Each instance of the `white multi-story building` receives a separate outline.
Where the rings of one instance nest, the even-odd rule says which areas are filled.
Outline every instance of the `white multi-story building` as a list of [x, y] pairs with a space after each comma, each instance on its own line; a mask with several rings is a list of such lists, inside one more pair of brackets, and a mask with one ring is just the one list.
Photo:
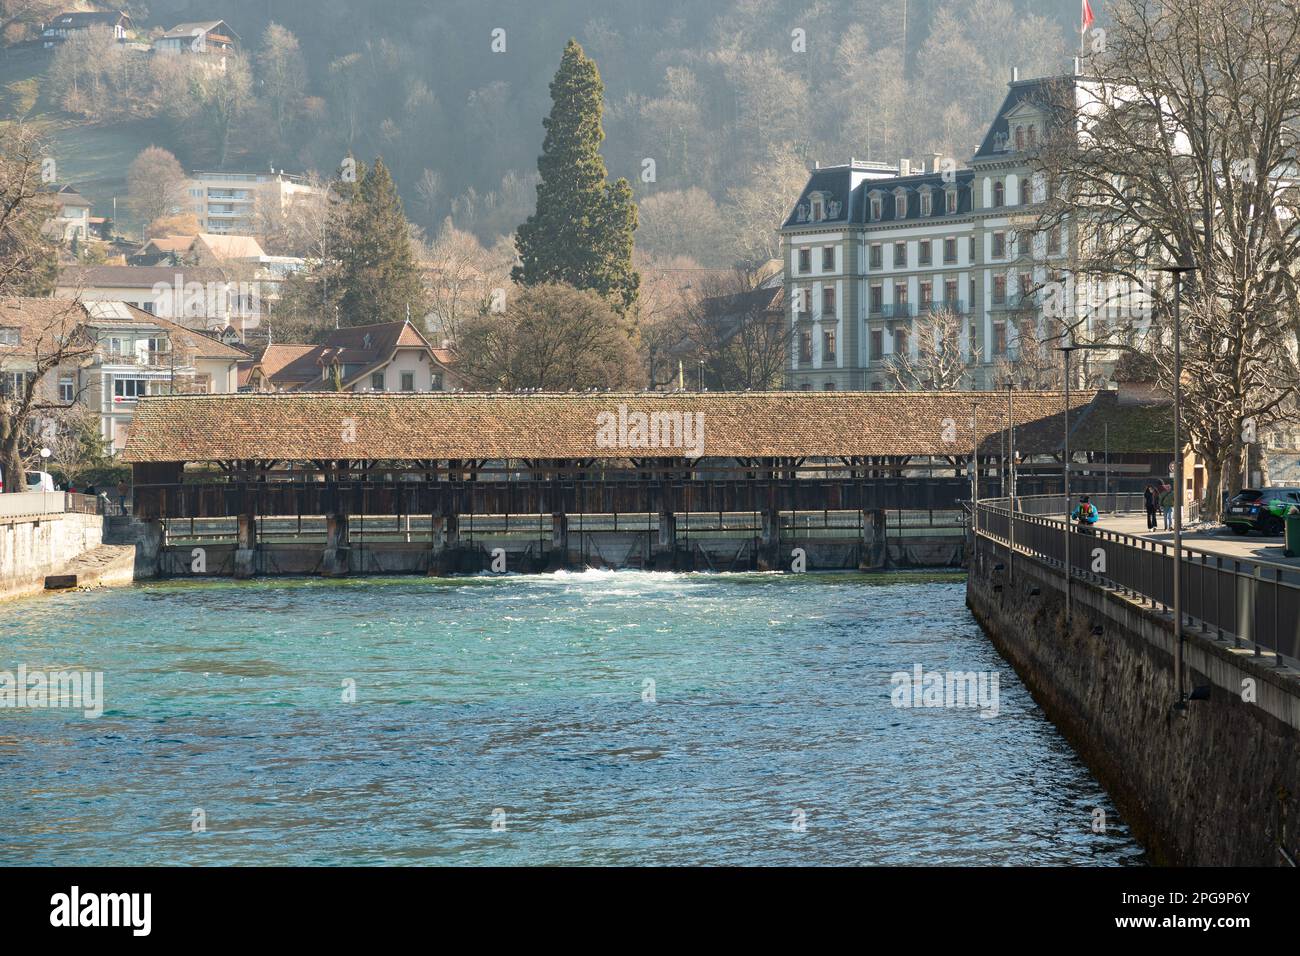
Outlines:
[[216, 234], [255, 235], [257, 231], [259, 209], [282, 211], [296, 200], [313, 194], [317, 190], [303, 177], [279, 172], [260, 173], [214, 172], [194, 172], [184, 186], [187, 209], [195, 215], [203, 231]]
[[[1045, 318], [1045, 291], [1056, 285], [1070, 290], [1055, 301], [1056, 318], [1082, 322], [1082, 331], [1105, 322], [1105, 309], [1084, 315], [1066, 272], [1075, 239], [1070, 221], [1041, 231], [1037, 227], [1048, 184], [1030, 163], [1047, 130], [1048, 85], [1071, 81], [1080, 90], [1090, 81], [1081, 76], [1023, 80], [1014, 74], [1007, 95], [970, 163], [962, 165], [937, 155], [915, 164], [905, 160], [895, 167], [859, 162], [815, 169], [781, 230], [788, 316], [793, 331], [787, 380], [789, 387], [810, 390], [887, 389], [897, 387], [889, 367], [902, 351], [917, 359], [920, 333], [934, 334], [924, 317], [941, 311], [958, 316], [966, 388], [994, 387], [1000, 362], [1016, 357], [1022, 338], [1032, 335], [1036, 343], [1050, 334]], [[1109, 353], [1094, 353], [1091, 361], [1104, 363]]]

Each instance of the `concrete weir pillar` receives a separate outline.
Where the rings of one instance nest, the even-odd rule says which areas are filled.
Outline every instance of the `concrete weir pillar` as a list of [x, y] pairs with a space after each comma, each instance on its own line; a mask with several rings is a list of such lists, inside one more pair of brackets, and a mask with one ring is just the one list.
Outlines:
[[331, 577], [348, 575], [350, 550], [349, 539], [349, 520], [347, 515], [335, 514], [327, 517], [327, 538], [323, 555], [321, 569], [322, 576]]
[[568, 554], [569, 550], [569, 523], [567, 514], [555, 511], [552, 515], [552, 525], [551, 548], [547, 563], [549, 569], [558, 570], [567, 567], [569, 562]]
[[652, 564], [655, 569], [664, 570], [674, 569], [676, 564], [676, 534], [677, 528], [676, 515], [670, 511], [661, 511], [659, 515], [658, 528], [658, 534], [652, 549]]
[[432, 540], [428, 575], [441, 576], [454, 572], [459, 546], [459, 533], [458, 516], [454, 514], [447, 515], [435, 515], [431, 517], [431, 534]]
[[774, 510], [768, 510], [761, 513], [761, 531], [757, 564], [759, 570], [768, 571], [781, 569], [783, 565], [779, 552], [780, 544], [780, 534], [779, 513]]
[[256, 572], [256, 518], [254, 514], [245, 513], [239, 515], [233, 569], [233, 576], [238, 579], [251, 578]]
[[886, 533], [885, 516], [882, 510], [862, 511], [862, 537], [859, 570], [867, 570], [883, 568], [888, 564], [888, 554]]

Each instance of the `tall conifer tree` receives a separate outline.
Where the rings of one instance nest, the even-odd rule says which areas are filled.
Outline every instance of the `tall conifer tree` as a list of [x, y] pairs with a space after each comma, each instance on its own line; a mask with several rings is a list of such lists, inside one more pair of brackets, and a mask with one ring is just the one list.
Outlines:
[[409, 225], [389, 171], [381, 159], [376, 159], [372, 168], [359, 167], [356, 187], [348, 201], [338, 242], [340, 267], [337, 282], [341, 293], [338, 304], [343, 324], [356, 325], [404, 320], [408, 315], [418, 323], [425, 313], [426, 297], [410, 238]]
[[600, 146], [604, 136], [602, 127], [603, 85], [595, 62], [587, 57], [577, 41], [570, 38], [550, 88], [554, 107], [543, 123], [546, 133], [538, 163], [537, 210], [517, 231], [517, 248], [522, 264], [513, 269], [513, 279], [528, 285], [557, 281], [597, 292], [623, 313], [635, 302], [640, 279], [632, 264], [633, 234], [637, 224], [637, 210], [626, 178], [609, 185]]

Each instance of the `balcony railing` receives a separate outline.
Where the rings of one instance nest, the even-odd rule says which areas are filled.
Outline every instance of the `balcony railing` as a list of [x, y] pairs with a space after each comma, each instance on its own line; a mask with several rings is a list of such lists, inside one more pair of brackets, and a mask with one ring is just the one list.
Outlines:
[[876, 315], [887, 319], [896, 318], [905, 318], [913, 316], [915, 313], [914, 306], [910, 303], [893, 303], [882, 305]]

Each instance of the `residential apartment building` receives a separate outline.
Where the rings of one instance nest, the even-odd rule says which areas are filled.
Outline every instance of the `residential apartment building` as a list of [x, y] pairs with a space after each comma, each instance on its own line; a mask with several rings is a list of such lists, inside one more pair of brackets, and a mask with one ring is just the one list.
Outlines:
[[194, 172], [184, 186], [188, 210], [195, 215], [203, 231], [215, 234], [253, 235], [257, 233], [259, 202], [268, 211], [283, 211], [293, 201], [313, 194], [316, 190], [304, 177], [273, 171], [264, 173], [219, 172]]
[[238, 364], [249, 357], [248, 352], [120, 302], [79, 303], [57, 298], [15, 298], [0, 302], [0, 393], [17, 389], [34, 374], [36, 353], [48, 355], [64, 346], [70, 360], [46, 373], [37, 386], [44, 401], [84, 409], [99, 419], [101, 437], [114, 452], [122, 450], [137, 402], [146, 395], [234, 392], [238, 384]]
[[[1000, 362], [1016, 359], [1021, 340], [1049, 335], [1043, 305], [1048, 283], [1063, 283], [1075, 239], [1071, 223], [1041, 231], [1036, 228], [1048, 185], [1030, 164], [1048, 126], [1046, 103], [1048, 84], [1072, 81], [1078, 88], [1088, 80], [1075, 77], [1011, 81], [1007, 95], [970, 162], [960, 166], [937, 155], [914, 165], [905, 159], [897, 168], [858, 162], [815, 169], [781, 230], [788, 316], [793, 331], [787, 379], [789, 387], [808, 390], [872, 390], [898, 387], [889, 367], [902, 352], [917, 360], [921, 334], [935, 334], [926, 317], [936, 312], [952, 313], [960, 323], [960, 346], [968, 388], [994, 388]], [[1056, 303], [1062, 320], [1079, 308], [1073, 295]], [[1104, 321], [1103, 315], [1079, 315], [1086, 329]]]
[[263, 316], [260, 284], [254, 279], [238, 280], [233, 272], [213, 266], [75, 266], [64, 269], [57, 280], [55, 295], [61, 298], [76, 299], [86, 303], [123, 302], [145, 313], [173, 320], [193, 329], [222, 332], [229, 330], [242, 341], [247, 332], [260, 326]]

